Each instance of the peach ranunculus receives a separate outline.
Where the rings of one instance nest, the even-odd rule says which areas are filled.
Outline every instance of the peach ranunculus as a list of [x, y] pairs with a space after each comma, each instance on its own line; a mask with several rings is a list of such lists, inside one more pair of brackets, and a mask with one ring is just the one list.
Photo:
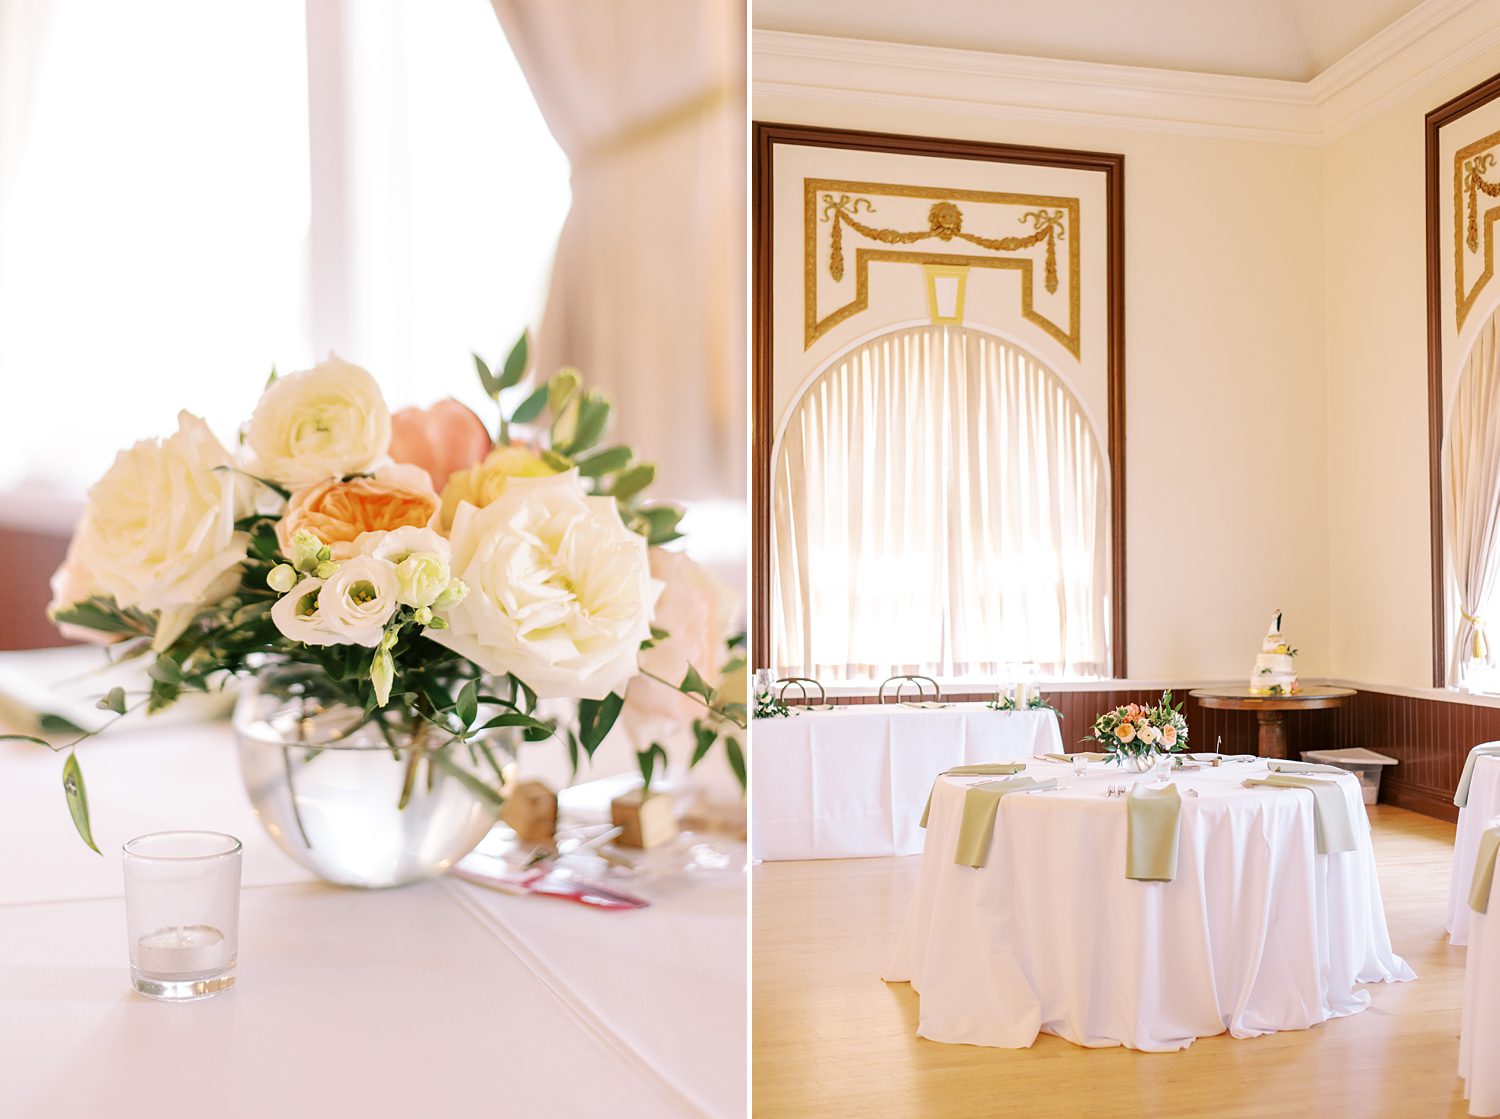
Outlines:
[[391, 416], [391, 439], [388, 453], [395, 462], [414, 465], [426, 470], [435, 489], [441, 492], [451, 474], [480, 462], [492, 448], [491, 438], [482, 421], [471, 409], [453, 398], [446, 398], [425, 409], [410, 407], [398, 410]]
[[399, 464], [380, 467], [373, 476], [359, 476], [346, 481], [330, 479], [292, 493], [285, 516], [277, 524], [278, 538], [283, 555], [291, 555], [291, 540], [300, 529], [309, 531], [330, 548], [334, 561], [346, 560], [360, 551], [360, 537], [368, 533], [392, 531], [405, 526], [434, 527], [440, 502], [425, 471], [415, 466]]
[[[664, 589], [656, 604], [651, 625], [669, 635], [639, 654], [640, 668], [673, 683], [682, 680], [690, 663], [712, 689], [721, 686], [721, 668], [728, 658], [725, 640], [731, 631], [737, 598], [732, 589], [681, 552], [652, 548], [649, 553], [651, 576], [664, 582]], [[640, 749], [653, 740], [667, 738], [705, 713], [702, 704], [672, 688], [642, 675], [630, 680], [621, 717]]]
[[1127, 717], [1133, 720], [1138, 719], [1142, 713], [1139, 704], [1131, 703], [1126, 708]]
[[1118, 727], [1115, 733], [1117, 739], [1123, 743], [1129, 743], [1135, 738], [1136, 734], [1133, 724], [1125, 722]]
[[442, 489], [441, 510], [441, 524], [445, 532], [452, 528], [458, 505], [463, 501], [477, 508], [484, 508], [502, 496], [510, 478], [533, 478], [546, 477], [557, 473], [534, 449], [522, 444], [511, 444], [495, 448], [478, 463], [467, 469], [455, 470]]

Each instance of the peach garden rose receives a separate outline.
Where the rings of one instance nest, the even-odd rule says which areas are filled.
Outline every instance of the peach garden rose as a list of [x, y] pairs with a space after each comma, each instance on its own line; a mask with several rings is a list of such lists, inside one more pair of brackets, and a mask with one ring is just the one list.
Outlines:
[[329, 479], [292, 493], [285, 516], [275, 526], [283, 555], [292, 555], [292, 540], [298, 531], [308, 530], [330, 548], [334, 561], [350, 558], [360, 550], [362, 536], [371, 533], [386, 533], [405, 527], [433, 527], [440, 503], [425, 471], [415, 466], [395, 464], [379, 468], [373, 476], [359, 476], [346, 481]]

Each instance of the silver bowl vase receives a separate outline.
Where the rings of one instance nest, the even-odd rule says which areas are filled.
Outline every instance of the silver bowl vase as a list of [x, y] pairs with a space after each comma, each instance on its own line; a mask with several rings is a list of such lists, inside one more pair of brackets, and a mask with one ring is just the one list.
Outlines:
[[479, 784], [501, 791], [511, 772], [511, 750], [499, 735], [486, 739], [489, 754], [461, 743], [435, 744], [446, 736], [412, 716], [387, 717], [384, 731], [353, 708], [321, 702], [309, 689], [308, 674], [266, 669], [244, 681], [233, 719], [243, 780], [256, 817], [280, 848], [302, 865], [330, 883], [370, 888], [398, 886], [443, 874], [478, 844], [497, 821], [500, 805], [495, 798], [482, 795]]

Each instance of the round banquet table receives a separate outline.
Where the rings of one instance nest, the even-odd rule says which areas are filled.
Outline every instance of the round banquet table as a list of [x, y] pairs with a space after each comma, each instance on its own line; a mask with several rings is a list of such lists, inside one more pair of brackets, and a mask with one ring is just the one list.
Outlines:
[[1051, 710], [998, 711], [976, 702], [929, 710], [897, 704], [846, 705], [825, 712], [800, 712], [785, 718], [756, 719], [752, 733], [752, 857], [768, 860], [914, 855], [922, 851], [923, 835], [919, 822], [934, 773], [955, 765], [1018, 760], [1064, 749], [1055, 714]]
[[1467, 803], [1460, 811], [1456, 830], [1446, 927], [1453, 945], [1464, 946], [1470, 944], [1470, 930], [1474, 914], [1469, 907], [1468, 898], [1480, 836], [1494, 817], [1500, 816], [1500, 756], [1479, 756], [1472, 774]]
[[1193, 690], [1189, 694], [1204, 708], [1256, 712], [1258, 720], [1258, 752], [1262, 757], [1280, 759], [1287, 757], [1284, 717], [1289, 712], [1323, 709], [1341, 706], [1358, 693], [1352, 689], [1322, 685], [1311, 685], [1288, 695], [1268, 695], [1252, 693], [1248, 688], [1213, 688]]
[[936, 1041], [1013, 1048], [1029, 1047], [1041, 1031], [1090, 1047], [1121, 1045], [1145, 1051], [1178, 1051], [1197, 1038], [1227, 1031], [1240, 1038], [1308, 1026], [1365, 1009], [1371, 998], [1355, 984], [1416, 978], [1391, 947], [1360, 788], [1354, 775], [1337, 778], [1347, 796], [1357, 839], [1356, 850], [1329, 856], [1315, 853], [1313, 796], [1289, 788], [1243, 788], [1242, 779], [1269, 773], [1262, 759], [1177, 774], [1182, 795], [1177, 875], [1170, 883], [1126, 879], [1126, 801], [1106, 795], [1110, 785], [1151, 779], [1096, 762], [1081, 779], [1060, 763], [1032, 762], [1027, 775], [1060, 780], [1056, 790], [1002, 796], [985, 866], [956, 865], [953, 856], [967, 786], [994, 778], [946, 776], [935, 783], [920, 876], [886, 980], [909, 981], [920, 996], [918, 1035]]

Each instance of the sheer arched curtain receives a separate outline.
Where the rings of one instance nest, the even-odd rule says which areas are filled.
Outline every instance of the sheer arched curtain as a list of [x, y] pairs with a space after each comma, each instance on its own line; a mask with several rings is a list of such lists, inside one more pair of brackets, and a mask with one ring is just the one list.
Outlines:
[[773, 652], [777, 668], [832, 679], [873, 678], [910, 670], [948, 676], [993, 675], [1024, 664], [1047, 676], [1101, 676], [1109, 663], [1109, 494], [1106, 465], [1094, 429], [1067, 385], [1032, 355], [1003, 339], [965, 327], [925, 326], [895, 331], [855, 348], [824, 371], [795, 404], [782, 437], [773, 470]]
[[1493, 678], [1494, 652], [1489, 643], [1495, 633], [1496, 590], [1500, 582], [1500, 314], [1499, 310], [1483, 324], [1465, 363], [1451, 413], [1444, 454], [1445, 524], [1447, 549], [1457, 606], [1452, 648], [1448, 661], [1448, 684], [1470, 683], [1491, 691], [1497, 681]]

